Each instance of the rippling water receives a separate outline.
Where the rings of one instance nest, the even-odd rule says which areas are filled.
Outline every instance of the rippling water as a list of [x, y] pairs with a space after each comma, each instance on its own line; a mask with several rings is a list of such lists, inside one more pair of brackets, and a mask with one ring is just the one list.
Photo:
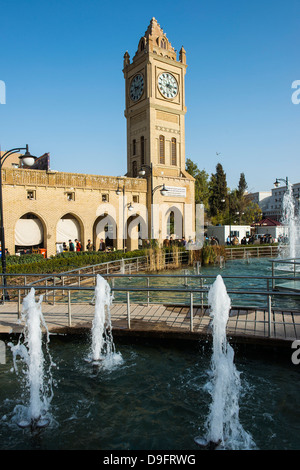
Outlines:
[[[210, 286], [215, 280], [218, 274], [222, 275], [227, 290], [243, 290], [250, 293], [241, 295], [230, 293], [232, 304], [236, 306], [267, 307], [267, 296], [263, 296], [255, 294], [251, 294], [249, 290], [256, 291], [267, 291], [267, 280], [256, 278], [272, 275], [272, 264], [270, 260], [265, 258], [253, 259], [248, 260], [227, 260], [223, 267], [210, 265], [201, 267], [199, 274], [203, 276], [203, 286], [208, 290]], [[189, 293], [179, 293], [174, 291], [164, 292], [159, 289], [171, 286], [180, 289], [185, 289], [186, 287], [184, 278], [171, 278], [166, 275], [179, 274], [196, 274], [196, 270], [191, 267], [188, 269], [170, 270], [163, 273], [167, 277], [150, 277], [150, 287], [155, 288], [155, 291], [150, 292], [150, 302], [164, 302], [189, 303]], [[273, 295], [272, 302], [273, 307], [283, 308], [299, 309], [300, 303], [300, 299], [291, 294], [282, 298]], [[115, 281], [115, 286], [141, 286], [146, 287], [146, 279], [136, 278], [132, 277], [129, 279], [123, 279], [117, 278]], [[139, 292], [130, 293], [132, 301], [146, 301], [146, 292]], [[187, 281], [187, 286], [201, 287], [199, 278], [189, 278]], [[114, 292], [115, 300], [126, 302], [126, 293]], [[201, 294], [194, 293], [194, 304], [201, 302]], [[288, 272], [278, 270], [274, 273], [278, 276], [283, 275], [287, 276], [292, 275]], [[204, 294], [204, 302], [207, 302], [207, 293]], [[236, 276], [231, 278], [225, 276]], [[243, 276], [247, 276], [244, 280]]]
[[[90, 347], [90, 336], [71, 338], [51, 335], [50, 352], [55, 365], [52, 370], [55, 387], [50, 409], [52, 420], [49, 426], [34, 434], [27, 429], [20, 429], [14, 421], [14, 410], [17, 405], [21, 406], [27, 400], [19, 380], [12, 368], [11, 354], [7, 350], [7, 363], [0, 366], [0, 398], [1, 402], [0, 425], [0, 449], [85, 449], [124, 450], [198, 450], [193, 438], [203, 433], [210, 398], [206, 388], [210, 366], [210, 345], [198, 343], [140, 342], [115, 339], [116, 349], [124, 360], [111, 369], [94, 368], [85, 361]], [[289, 353], [265, 354], [251, 350], [245, 352], [236, 348], [235, 364], [241, 373], [242, 393], [240, 400], [240, 420], [245, 430], [251, 434], [258, 449], [300, 449], [300, 419], [298, 384], [300, 367], [292, 364]]]

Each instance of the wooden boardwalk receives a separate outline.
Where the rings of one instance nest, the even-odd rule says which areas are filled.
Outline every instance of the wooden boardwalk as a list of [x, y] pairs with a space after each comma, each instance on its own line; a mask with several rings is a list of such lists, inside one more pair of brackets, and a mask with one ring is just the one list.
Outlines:
[[[128, 321], [127, 303], [114, 303], [111, 307], [111, 315], [113, 330], [113, 335], [130, 335], [154, 337], [166, 337], [188, 339], [201, 339], [210, 337], [211, 333], [209, 312], [195, 305], [193, 309], [193, 317], [191, 325], [190, 307], [172, 305], [152, 304], [148, 306], [144, 304], [130, 304], [130, 325]], [[272, 312], [270, 330], [268, 323], [268, 311], [242, 308], [231, 311], [227, 326], [227, 334], [233, 341], [260, 344], [280, 344], [290, 347], [291, 342], [300, 338], [300, 314], [289, 312]], [[44, 302], [42, 306], [43, 315], [49, 332], [59, 334], [78, 334], [89, 331], [91, 329], [95, 308], [93, 304], [72, 303], [71, 325], [69, 324], [68, 305], [60, 303], [52, 304]], [[23, 332], [24, 322], [18, 318], [18, 303], [9, 302], [0, 306], [0, 334], [13, 334]]]

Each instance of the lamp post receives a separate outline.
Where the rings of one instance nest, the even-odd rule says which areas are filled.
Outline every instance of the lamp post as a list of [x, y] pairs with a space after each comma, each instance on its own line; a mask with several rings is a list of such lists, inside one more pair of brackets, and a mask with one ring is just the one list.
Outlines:
[[166, 196], [168, 192], [168, 190], [165, 186], [165, 184], [159, 185], [154, 188], [153, 187], [153, 169], [152, 163], [149, 165], [145, 165], [144, 163], [139, 171], [139, 175], [143, 177], [146, 173], [145, 169], [147, 169], [150, 173], [150, 181], [151, 201], [151, 239], [155, 238], [154, 237], [153, 215], [153, 206], [154, 194], [157, 190], [161, 188], [161, 192], [162, 196]]
[[277, 189], [280, 185], [280, 181], [284, 182], [287, 188], [288, 191], [288, 184], [289, 186], [288, 177], [284, 178], [286, 179], [276, 178], [276, 182], [275, 180], [274, 184]]
[[4, 224], [3, 215], [3, 208], [2, 173], [2, 168], [5, 161], [10, 155], [21, 152], [25, 150], [25, 153], [19, 157], [20, 161], [26, 165], [26, 166], [31, 167], [34, 163], [37, 157], [31, 155], [28, 149], [28, 145], [24, 148], [15, 148], [7, 151], [1, 156], [0, 161], [0, 212], [1, 222], [0, 228], [1, 250], [1, 259], [3, 279], [4, 290], [3, 295], [3, 300], [6, 300], [6, 295], [5, 291], [6, 283], [6, 263], [5, 242]]
[[123, 252], [125, 252], [125, 209], [127, 206], [129, 211], [133, 211], [134, 209], [134, 207], [131, 202], [125, 206], [124, 200], [125, 198], [125, 185], [123, 182], [123, 187], [121, 191], [120, 187], [118, 182], [118, 187], [116, 191], [116, 193], [118, 196], [122, 194], [123, 194], [123, 238], [122, 244], [123, 248]]
[[[286, 193], [288, 193], [289, 189], [289, 184], [288, 177], [284, 178], [286, 179], [280, 178], [276, 178], [275, 183], [274, 181], [274, 185], [277, 189], [280, 185], [280, 181], [284, 182], [286, 186]], [[283, 214], [283, 207], [282, 205], [281, 212], [282, 210], [281, 214], [282, 212]]]

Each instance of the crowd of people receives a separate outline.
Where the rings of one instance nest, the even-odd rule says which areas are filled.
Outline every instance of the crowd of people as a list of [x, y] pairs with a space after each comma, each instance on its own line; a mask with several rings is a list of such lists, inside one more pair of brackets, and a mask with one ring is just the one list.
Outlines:
[[[226, 240], [226, 245], [246, 245], [253, 244], [256, 242], [262, 244], [267, 243], [269, 244], [275, 241], [270, 234], [265, 234], [256, 239], [254, 235], [248, 237], [244, 236], [240, 242], [237, 236], [230, 237], [228, 236]], [[179, 238], [171, 237], [167, 236], [163, 242], [163, 247], [168, 248], [173, 246], [184, 247], [194, 244], [194, 242], [190, 236], [188, 241], [185, 237]], [[86, 251], [112, 251], [112, 247], [105, 239], [101, 238], [98, 249], [89, 239], [86, 247]], [[63, 243], [63, 251], [77, 252], [84, 251], [84, 248], [79, 240], [75, 239], [75, 241], [69, 240], [69, 244]], [[212, 245], [220, 245], [219, 239], [215, 236], [208, 237], [206, 233], [205, 238], [205, 243]], [[146, 248], [150, 248], [151, 244], [150, 239], [143, 239], [139, 238], [138, 245], [139, 249]], [[282, 239], [277, 241], [283, 241]]]
[[173, 238], [172, 236], [168, 237], [168, 235], [165, 240], [163, 242], [163, 247], [167, 248], [170, 247], [174, 246], [185, 247], [190, 244], [193, 244], [193, 241], [191, 237], [189, 237], [189, 240], [186, 240], [185, 237], [179, 238]]
[[[275, 242], [276, 240], [270, 234], [266, 234], [258, 237], [258, 239], [254, 234], [249, 237], [244, 236], [240, 242], [238, 237], [236, 236], [227, 237], [226, 242], [227, 247], [231, 245], [235, 246], [240, 244], [243, 245], [248, 245], [256, 243], [263, 244], [270, 244]], [[205, 239], [207, 244], [214, 245], [218, 245], [220, 244], [219, 239], [215, 236], [207, 237], [207, 235]], [[283, 236], [281, 241], [279, 236], [278, 242], [282, 242], [283, 240]]]
[[[79, 252], [84, 251], [84, 248], [80, 240], [76, 239], [73, 242], [70, 238], [68, 245], [65, 241], [63, 244], [63, 252]], [[103, 238], [101, 238], [99, 245], [98, 251], [111, 251], [111, 247], [107, 245]], [[89, 238], [86, 247], [86, 251], [96, 251], [96, 249], [94, 245], [91, 241]]]

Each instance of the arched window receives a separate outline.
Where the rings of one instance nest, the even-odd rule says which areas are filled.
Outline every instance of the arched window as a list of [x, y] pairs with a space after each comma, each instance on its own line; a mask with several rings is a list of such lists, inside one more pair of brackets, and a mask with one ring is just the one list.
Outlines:
[[132, 155], [136, 155], [136, 140], [134, 139], [132, 143]]
[[133, 177], [137, 177], [137, 163], [138, 162], [134, 161], [132, 163], [132, 175]]
[[162, 39], [161, 42], [161, 48], [166, 49], [166, 43], [165, 39]]
[[145, 162], [145, 141], [144, 136], [141, 136], [141, 164], [143, 165]]
[[176, 142], [176, 138], [172, 138], [171, 141], [171, 164], [173, 165], [177, 165], [177, 153]]
[[167, 223], [167, 233], [169, 236], [174, 234], [174, 232], [175, 216], [174, 211], [171, 211], [168, 218]]
[[160, 135], [159, 138], [159, 146], [160, 160], [159, 158], [160, 164], [165, 164], [165, 139], [163, 135]]

